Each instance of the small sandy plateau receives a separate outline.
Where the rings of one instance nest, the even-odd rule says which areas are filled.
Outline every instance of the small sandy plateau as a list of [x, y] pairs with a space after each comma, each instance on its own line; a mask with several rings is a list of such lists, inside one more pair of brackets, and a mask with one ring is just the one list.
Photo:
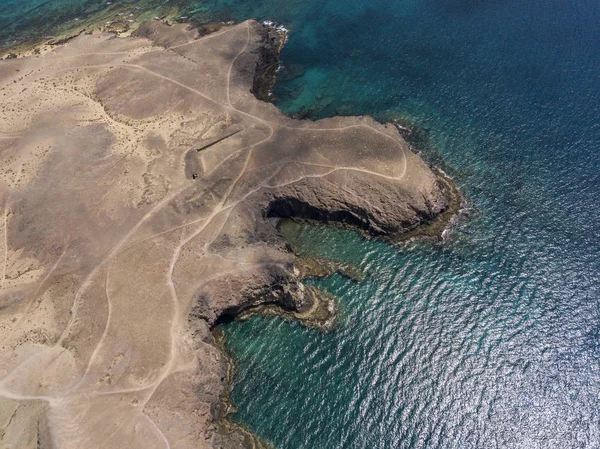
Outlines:
[[290, 119], [272, 105], [257, 100], [251, 91], [262, 56], [278, 46], [277, 34], [252, 20], [201, 37], [185, 25], [168, 26], [159, 22], [146, 23], [129, 38], [108, 34], [82, 35], [44, 55], [0, 61], [0, 448], [126, 449], [240, 447], [246, 437], [243, 432], [217, 433], [216, 406], [225, 390], [225, 363], [209, 332], [221, 315], [236, 313], [258, 301], [276, 303], [293, 310], [307, 309], [304, 287], [298, 279], [295, 258], [276, 230], [274, 217], [300, 217], [353, 226], [377, 236], [397, 236], [431, 219], [448, 207], [448, 191], [420, 158], [411, 152], [394, 127], [382, 125], [367, 117], [339, 117], [313, 122]]

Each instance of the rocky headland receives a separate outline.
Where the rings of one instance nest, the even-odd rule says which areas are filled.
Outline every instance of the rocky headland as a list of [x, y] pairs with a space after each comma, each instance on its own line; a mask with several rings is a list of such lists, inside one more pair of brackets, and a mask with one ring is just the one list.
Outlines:
[[234, 316], [263, 303], [306, 315], [313, 307], [313, 291], [302, 284], [301, 277], [306, 270], [276, 230], [278, 218], [294, 217], [350, 226], [377, 237], [396, 238], [433, 221], [450, 208], [453, 188], [412, 152], [394, 125], [383, 125], [368, 117], [337, 117], [314, 122], [291, 119], [273, 105], [256, 99], [268, 91], [281, 42], [277, 32], [254, 21], [224, 27], [206, 36], [183, 24], [169, 26], [157, 21], [144, 24], [129, 38], [107, 34], [83, 34], [44, 54], [0, 61], [1, 266], [0, 327], [0, 442], [6, 448], [226, 448], [252, 444], [253, 437], [238, 428], [219, 425], [222, 400], [227, 388], [227, 364], [211, 331], [223, 316]]

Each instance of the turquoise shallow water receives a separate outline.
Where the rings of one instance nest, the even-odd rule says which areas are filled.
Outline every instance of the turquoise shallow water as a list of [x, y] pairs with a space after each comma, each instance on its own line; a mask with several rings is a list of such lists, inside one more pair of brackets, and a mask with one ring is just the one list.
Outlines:
[[[276, 88], [277, 104], [285, 111], [314, 118], [337, 114], [372, 114], [380, 118], [400, 117], [423, 130], [426, 159], [441, 161], [469, 198], [472, 213], [445, 244], [412, 243], [396, 248], [337, 230], [301, 226], [288, 229], [288, 237], [309, 253], [356, 263], [365, 269], [367, 279], [357, 284], [338, 276], [314, 283], [340, 297], [341, 319], [336, 332], [322, 333], [275, 319], [254, 319], [230, 324], [224, 329], [238, 364], [232, 397], [239, 408], [233, 418], [280, 447], [289, 449], [368, 448], [600, 448], [600, 3], [583, 0], [482, 0], [362, 0], [294, 1], [270, 0], [150, 1], [126, 3], [124, 7], [155, 12], [180, 4], [183, 13], [200, 21], [254, 18], [275, 20], [290, 28], [290, 39], [283, 53], [284, 68]], [[0, 2], [0, 40], [19, 39], [104, 8], [106, 2], [78, 1]], [[37, 5], [35, 16], [27, 7]]]

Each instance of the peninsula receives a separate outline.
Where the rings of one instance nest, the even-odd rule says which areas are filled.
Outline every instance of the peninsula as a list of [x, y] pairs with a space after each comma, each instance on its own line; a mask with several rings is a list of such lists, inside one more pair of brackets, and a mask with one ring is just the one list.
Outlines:
[[408, 146], [394, 126], [381, 124], [368, 117], [337, 117], [314, 122], [291, 119], [271, 104], [256, 99], [265, 70], [280, 45], [278, 31], [253, 21], [224, 27], [204, 37], [191, 27], [152, 21], [143, 25], [129, 38], [110, 34], [83, 34], [43, 54], [0, 61], [0, 382], [0, 440], [5, 448], [141, 449], [239, 447], [249, 439], [241, 430], [219, 431], [217, 407], [226, 390], [226, 363], [210, 332], [221, 316], [237, 314], [256, 304], [276, 304], [288, 310], [310, 310], [311, 293], [300, 281], [296, 258], [276, 230], [277, 218], [294, 217], [346, 225], [380, 237], [396, 237], [434, 219], [449, 207], [450, 189]]

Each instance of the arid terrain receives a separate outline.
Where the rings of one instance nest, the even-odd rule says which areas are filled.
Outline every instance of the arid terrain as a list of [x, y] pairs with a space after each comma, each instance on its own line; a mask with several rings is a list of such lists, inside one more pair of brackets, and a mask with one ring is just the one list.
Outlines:
[[202, 37], [184, 25], [144, 24], [131, 38], [104, 34], [82, 35], [45, 54], [0, 61], [0, 289], [0, 448], [130, 449], [240, 447], [248, 438], [240, 431], [219, 432], [215, 407], [226, 390], [224, 357], [214, 344], [211, 329], [222, 314], [234, 314], [257, 301], [277, 303], [291, 310], [306, 309], [310, 300], [295, 268], [295, 257], [275, 229], [276, 217], [297, 217], [347, 224], [377, 236], [396, 236], [432, 219], [448, 206], [448, 191], [418, 155], [413, 154], [392, 125], [382, 125], [367, 117], [342, 117], [313, 122], [290, 119], [271, 104], [257, 100], [251, 91], [264, 56], [278, 47], [277, 33], [251, 20]]

